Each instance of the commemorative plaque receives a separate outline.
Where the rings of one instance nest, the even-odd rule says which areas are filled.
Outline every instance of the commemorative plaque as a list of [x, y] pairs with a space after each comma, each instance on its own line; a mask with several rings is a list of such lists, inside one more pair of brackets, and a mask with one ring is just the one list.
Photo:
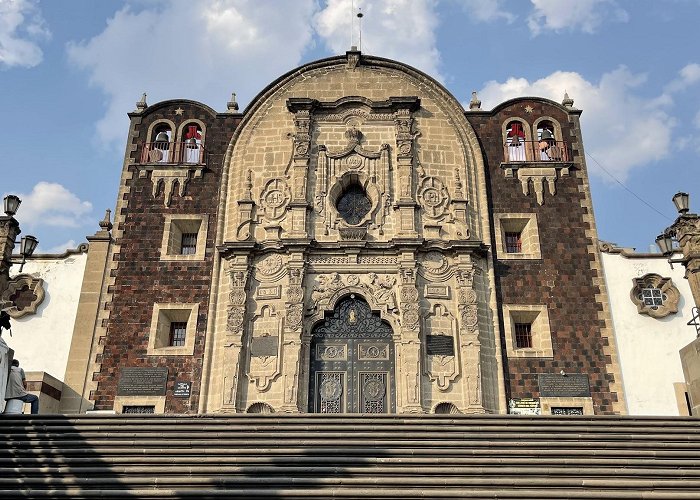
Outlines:
[[454, 342], [452, 336], [438, 335], [426, 335], [426, 349], [428, 355], [455, 356]]
[[543, 397], [591, 397], [588, 376], [583, 374], [566, 374], [562, 375], [556, 374], [539, 374], [538, 381], [540, 396]]
[[164, 367], [154, 368], [142, 368], [132, 367], [122, 369], [117, 389], [117, 395], [122, 396], [160, 396], [165, 395], [168, 375], [168, 369]]

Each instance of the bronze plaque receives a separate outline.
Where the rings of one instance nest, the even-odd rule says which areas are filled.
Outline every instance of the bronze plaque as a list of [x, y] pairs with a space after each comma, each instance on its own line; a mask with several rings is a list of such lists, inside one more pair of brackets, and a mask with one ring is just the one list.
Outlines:
[[251, 346], [250, 350], [251, 356], [258, 357], [278, 356], [278, 336], [261, 336], [259, 337], [252, 337]]
[[122, 369], [117, 389], [117, 396], [160, 396], [165, 395], [168, 375], [168, 369], [164, 367], [154, 368], [142, 368], [133, 367]]
[[555, 374], [539, 374], [538, 380], [540, 396], [543, 397], [591, 397], [588, 376], [583, 374], [567, 374], [563, 375]]
[[455, 356], [455, 351], [453, 337], [442, 335], [426, 335], [426, 344], [427, 354], [430, 355]]

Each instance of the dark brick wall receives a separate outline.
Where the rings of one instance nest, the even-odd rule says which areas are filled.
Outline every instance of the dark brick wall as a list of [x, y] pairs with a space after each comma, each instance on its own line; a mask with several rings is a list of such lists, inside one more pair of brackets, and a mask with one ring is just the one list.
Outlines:
[[[588, 250], [593, 241], [584, 233], [591, 228], [584, 220], [586, 210], [580, 206], [584, 195], [579, 190], [587, 174], [578, 163], [570, 177], [561, 177], [556, 182], [556, 196], [551, 196], [545, 187], [544, 205], [538, 205], [534, 193], [524, 196], [519, 179], [505, 176], [500, 164], [504, 161], [502, 130], [503, 121], [515, 116], [526, 119], [531, 125], [541, 116], [550, 116], [560, 123], [564, 139], [570, 144], [582, 142], [574, 134], [573, 119], [560, 107], [539, 99], [520, 99], [490, 113], [466, 113], [478, 136], [486, 159], [491, 218], [492, 246], [495, 250], [496, 295], [499, 304], [544, 304], [548, 308], [554, 358], [509, 359], [505, 351], [505, 333], [502, 326], [500, 331], [507, 393], [507, 398], [538, 397], [538, 373], [583, 373], [589, 376], [595, 413], [612, 413], [616, 394], [611, 394], [609, 384], [614, 377], [606, 372], [606, 364], [610, 362], [602, 352], [607, 340], [600, 335], [605, 323], [597, 317], [603, 306], [595, 300], [600, 288], [592, 284], [595, 274], [590, 265], [594, 257]], [[537, 213], [542, 260], [499, 260], [493, 221], [493, 213]], [[527, 104], [533, 108], [532, 113], [524, 111]], [[499, 306], [499, 317], [503, 326], [503, 313]], [[573, 149], [574, 158], [578, 160], [579, 150]]]
[[[147, 108], [138, 127], [137, 150], [131, 155], [135, 163], [127, 168], [134, 174], [128, 182], [127, 204], [122, 214], [125, 218], [121, 240], [116, 243], [122, 246], [115, 258], [118, 262], [114, 275], [113, 298], [102, 355], [97, 361], [102, 363], [100, 372], [94, 375], [98, 385], [94, 397], [97, 410], [112, 408], [120, 371], [123, 367], [167, 367], [169, 371], [165, 411], [169, 413], [196, 413], [198, 405], [212, 272], [217, 221], [217, 213], [222, 166], [226, 150], [235, 129], [241, 119], [241, 115], [215, 114], [205, 107], [189, 101], [171, 101]], [[201, 179], [190, 179], [182, 198], [176, 190], [169, 207], [165, 207], [162, 189], [154, 200], [151, 178], [139, 178], [137, 167], [141, 156], [141, 145], [146, 139], [149, 126], [155, 121], [164, 117], [178, 125], [195, 117], [206, 124], [205, 147], [208, 152], [206, 168]], [[193, 356], [147, 356], [148, 339], [154, 302], [200, 303], [197, 321], [197, 334]], [[159, 260], [165, 216], [171, 214], [209, 214], [205, 260], [196, 262], [163, 262]], [[172, 390], [176, 380], [193, 381], [191, 399], [172, 398]], [[181, 116], [175, 113], [178, 108], [183, 110]]]

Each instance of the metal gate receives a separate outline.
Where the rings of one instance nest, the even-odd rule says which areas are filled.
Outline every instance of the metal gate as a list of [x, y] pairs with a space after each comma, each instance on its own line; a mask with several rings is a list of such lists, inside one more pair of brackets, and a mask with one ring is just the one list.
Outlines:
[[316, 413], [390, 413], [395, 411], [394, 352], [391, 327], [372, 311], [364, 300], [352, 295], [339, 302], [332, 315], [312, 330], [309, 411]]

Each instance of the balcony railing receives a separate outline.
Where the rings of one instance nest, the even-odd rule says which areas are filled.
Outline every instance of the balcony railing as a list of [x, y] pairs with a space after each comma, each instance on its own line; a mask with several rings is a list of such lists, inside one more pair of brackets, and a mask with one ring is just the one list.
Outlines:
[[143, 144], [140, 163], [145, 164], [205, 164], [206, 154], [203, 144], [193, 144], [185, 142], [153, 142]]
[[511, 144], [504, 144], [504, 157], [506, 163], [527, 162], [571, 162], [571, 154], [568, 145], [563, 141], [520, 141], [517, 145]]

